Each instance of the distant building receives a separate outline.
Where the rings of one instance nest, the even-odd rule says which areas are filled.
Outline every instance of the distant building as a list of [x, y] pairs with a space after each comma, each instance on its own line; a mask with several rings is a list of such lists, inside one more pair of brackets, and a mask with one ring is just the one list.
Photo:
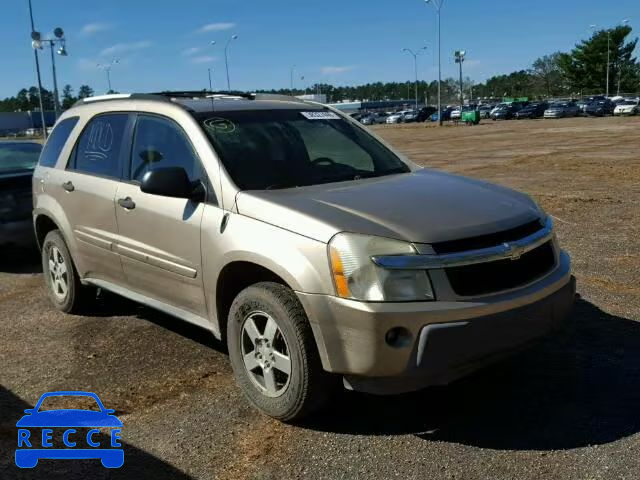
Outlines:
[[[27, 111], [25, 112], [0, 112], [0, 135], [6, 135], [12, 133], [26, 133], [29, 131], [34, 131], [42, 128], [42, 123], [40, 111]], [[44, 113], [46, 126], [49, 127], [53, 126], [55, 122], [55, 112], [51, 111], [45, 111]]]

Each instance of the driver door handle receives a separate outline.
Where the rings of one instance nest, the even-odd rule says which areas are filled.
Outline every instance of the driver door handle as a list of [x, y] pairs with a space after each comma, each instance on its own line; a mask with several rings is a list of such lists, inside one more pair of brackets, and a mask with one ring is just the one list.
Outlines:
[[62, 186], [65, 191], [70, 192], [72, 192], [76, 189], [71, 181], [68, 181], [64, 183], [63, 182]]
[[134, 209], [136, 205], [134, 201], [129, 197], [125, 197], [127, 198], [121, 198], [117, 201], [120, 206], [128, 210]]

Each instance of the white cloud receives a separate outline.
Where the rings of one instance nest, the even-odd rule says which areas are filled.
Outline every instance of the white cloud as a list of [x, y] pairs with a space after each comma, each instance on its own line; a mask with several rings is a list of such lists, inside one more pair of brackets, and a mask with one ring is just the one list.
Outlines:
[[193, 63], [198, 64], [205, 63], [209, 63], [217, 61], [217, 57], [213, 56], [203, 55], [204, 56], [199, 56], [193, 57], [189, 60]]
[[321, 68], [321, 73], [325, 75], [341, 74], [352, 70], [356, 67], [354, 66], [326, 66]]
[[104, 31], [110, 30], [114, 27], [112, 24], [101, 22], [93, 22], [84, 25], [81, 29], [80, 33], [84, 36], [90, 36], [97, 33]]
[[182, 51], [182, 55], [185, 56], [190, 56], [194, 55], [202, 50], [202, 47], [190, 47], [192, 48], [188, 48]]
[[233, 29], [236, 25], [236, 23], [228, 22], [220, 22], [218, 23], [212, 23], [204, 25], [196, 31], [199, 33], [203, 33], [223, 31]]
[[119, 43], [103, 49], [100, 53], [101, 56], [108, 56], [117, 54], [121, 54], [150, 47], [154, 44], [151, 41], [146, 40], [142, 41], [128, 43]]

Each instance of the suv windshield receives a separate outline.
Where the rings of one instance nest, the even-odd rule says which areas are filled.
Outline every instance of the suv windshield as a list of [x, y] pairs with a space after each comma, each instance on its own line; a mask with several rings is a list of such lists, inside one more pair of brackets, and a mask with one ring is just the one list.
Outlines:
[[305, 110], [284, 109], [278, 110], [229, 111], [201, 113], [196, 116], [236, 185], [243, 190], [254, 189], [258, 190], [284, 188], [353, 180], [399, 173], [410, 172], [408, 166], [373, 137], [354, 125], [329, 110]]
[[22, 171], [34, 169], [39, 157], [41, 149], [41, 145], [33, 142], [14, 142], [4, 143], [0, 142], [0, 174], [5, 173]]

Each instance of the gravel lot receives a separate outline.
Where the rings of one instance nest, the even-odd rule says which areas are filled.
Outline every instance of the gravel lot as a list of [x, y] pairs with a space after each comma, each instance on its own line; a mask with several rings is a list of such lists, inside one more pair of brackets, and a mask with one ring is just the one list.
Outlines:
[[[382, 398], [344, 392], [327, 411], [301, 426], [283, 425], [255, 412], [236, 389], [224, 349], [204, 331], [113, 296], [103, 295], [94, 317], [65, 316], [53, 310], [45, 296], [36, 253], [4, 249], [0, 263], [0, 478], [195, 478], [202, 479], [349, 478], [636, 479], [640, 470], [640, 184], [640, 118], [579, 118], [563, 120], [491, 122], [472, 127], [437, 127], [421, 125], [375, 126], [375, 130], [419, 164], [489, 180], [529, 192], [555, 217], [561, 243], [572, 255], [581, 297], [565, 329], [526, 352], [447, 387], [430, 389], [411, 395]], [[96, 392], [124, 423], [125, 463], [120, 470], [106, 470], [96, 461], [41, 461], [34, 470], [19, 470], [13, 463], [17, 420], [45, 391], [76, 389]]]

